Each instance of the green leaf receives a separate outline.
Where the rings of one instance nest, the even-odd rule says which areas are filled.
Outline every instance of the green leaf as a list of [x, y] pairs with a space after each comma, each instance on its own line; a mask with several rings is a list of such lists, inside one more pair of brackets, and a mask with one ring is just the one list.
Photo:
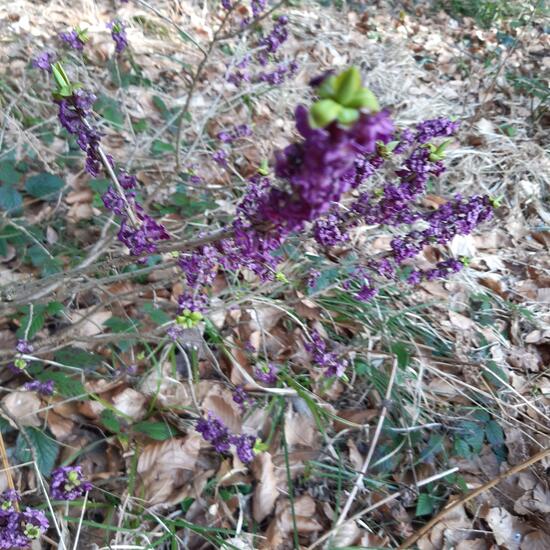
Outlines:
[[0, 162], [0, 181], [6, 184], [13, 185], [17, 184], [21, 176], [21, 175], [17, 170], [15, 161], [6, 160]]
[[142, 310], [147, 313], [154, 322], [159, 325], [163, 325], [171, 320], [170, 316], [162, 310], [155, 307], [153, 303], [146, 303], [142, 306]]
[[114, 316], [104, 322], [102, 325], [110, 329], [115, 333], [136, 332], [136, 328], [139, 324], [138, 322], [129, 319], [125, 319], [118, 317]]
[[502, 428], [496, 421], [492, 420], [487, 423], [485, 430], [485, 434], [489, 443], [495, 446], [503, 444], [505, 440], [504, 433]]
[[314, 128], [321, 128], [327, 126], [336, 119], [343, 107], [331, 99], [322, 99], [315, 102], [311, 107], [309, 112], [310, 114], [310, 122]]
[[0, 416], [0, 433], [4, 434], [10, 431], [13, 431], [14, 429], [11, 425], [4, 417]]
[[361, 87], [361, 74], [357, 67], [353, 66], [337, 76], [334, 83], [335, 95], [335, 100], [342, 105], [346, 105], [359, 91]]
[[164, 142], [160, 140], [156, 139], [157, 140], [153, 140], [151, 147], [151, 153], [155, 155], [160, 155], [164, 153], [170, 153], [175, 151], [174, 146], [170, 143]]
[[88, 352], [85, 350], [80, 348], [69, 346], [56, 351], [53, 358], [58, 362], [64, 365], [85, 369], [93, 369], [101, 364], [102, 360], [102, 357], [93, 353]]
[[115, 433], [119, 433], [121, 430], [121, 426], [119, 421], [117, 417], [114, 412], [108, 409], [102, 411], [100, 416], [103, 426], [108, 430]]
[[48, 198], [55, 199], [57, 194], [64, 186], [64, 181], [56, 175], [45, 172], [30, 177], [26, 180], [25, 189], [28, 194], [36, 198], [43, 199]]
[[161, 441], [168, 439], [174, 436], [177, 432], [167, 424], [160, 422], [152, 422], [145, 421], [137, 423], [133, 427], [134, 431], [141, 433], [146, 435], [152, 439], [156, 440]]
[[433, 512], [435, 503], [433, 497], [426, 493], [421, 493], [418, 498], [417, 503], [415, 514], [417, 516], [429, 515]]
[[16, 442], [16, 448], [15, 453], [16, 457], [19, 462], [29, 462], [33, 460], [33, 455], [29, 447], [28, 439], [33, 448], [37, 461], [37, 467], [41, 474], [45, 476], [49, 475], [55, 464], [60, 449], [59, 445], [46, 429], [44, 432], [36, 428], [28, 427], [25, 431], [27, 439], [19, 432]]
[[36, 377], [41, 381], [53, 380], [55, 384], [55, 389], [64, 397], [70, 398], [75, 397], [79, 397], [86, 400], [87, 392], [81, 381], [67, 375], [67, 373], [59, 371], [47, 371]]
[[6, 211], [15, 210], [21, 207], [23, 200], [22, 195], [10, 184], [4, 184], [0, 186], [0, 208]]
[[470, 447], [467, 442], [460, 438], [455, 438], [453, 446], [453, 455], [460, 456], [466, 458], [470, 458], [472, 454]]
[[117, 128], [122, 128], [124, 125], [124, 116], [119, 107], [119, 103], [114, 99], [102, 94], [95, 104], [94, 109], [108, 122], [113, 126]]
[[[36, 308], [28, 330], [27, 338], [30, 340], [36, 335], [38, 331], [42, 329], [45, 323], [45, 315], [44, 311], [36, 311]], [[21, 324], [19, 328], [16, 333], [18, 338], [23, 338], [29, 324], [29, 318], [27, 313], [21, 320]]]
[[394, 342], [390, 347], [391, 352], [397, 356], [398, 364], [399, 369], [403, 369], [407, 367], [410, 361], [410, 354], [407, 345], [402, 342]]

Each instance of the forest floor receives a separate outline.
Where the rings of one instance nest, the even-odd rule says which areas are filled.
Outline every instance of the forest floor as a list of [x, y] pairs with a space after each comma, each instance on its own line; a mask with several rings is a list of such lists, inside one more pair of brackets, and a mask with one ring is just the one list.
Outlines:
[[[289, 16], [290, 35], [281, 55], [299, 62], [298, 76], [259, 94], [227, 88], [223, 52], [212, 56], [188, 106], [194, 121], [184, 133], [184, 167], [207, 183], [204, 188], [182, 187], [174, 160], [175, 117], [184, 105], [192, 68], [200, 62], [200, 53], [177, 27], [207, 45], [220, 15], [206, 4], [173, 0], [116, 2], [87, 0], [36, 2], [17, 0], [0, 4], [0, 364], [10, 361], [18, 336], [32, 338], [38, 358], [59, 388], [54, 398], [20, 390], [24, 380], [3, 366], [0, 375], [4, 437], [15, 483], [34, 504], [46, 501], [40, 480], [54, 465], [80, 463], [94, 487], [86, 503], [52, 504], [58, 524], [36, 548], [254, 548], [403, 548], [472, 550], [550, 548], [550, 216], [548, 207], [550, 182], [548, 86], [550, 39], [547, 22], [528, 9], [485, 26], [472, 18], [457, 18], [427, 2], [376, 2], [367, 9], [300, 2], [277, 10]], [[186, 343], [197, 345], [196, 369], [167, 343], [161, 327], [173, 315], [184, 284], [167, 255], [162, 268], [135, 273], [125, 266], [98, 197], [106, 182], [92, 181], [83, 170], [83, 156], [58, 131], [46, 79], [28, 64], [43, 47], [54, 48], [56, 34], [76, 25], [89, 30], [85, 59], [72, 55], [80, 81], [100, 98], [94, 109], [105, 119], [105, 148], [139, 177], [145, 201], [173, 231], [199, 229], [206, 212], [211, 219], [234, 212], [236, 196], [229, 183], [247, 177], [294, 132], [293, 109], [309, 95], [308, 80], [321, 72], [356, 64], [380, 101], [402, 126], [441, 116], [458, 116], [462, 126], [448, 153], [448, 170], [423, 200], [433, 208], [452, 195], [486, 193], [500, 200], [495, 218], [472, 235], [452, 240], [452, 253], [471, 258], [468, 268], [456, 277], [389, 294], [367, 310], [327, 291], [309, 295], [276, 281], [247, 298], [219, 276], [207, 327], [189, 334]], [[193, 429], [187, 409], [196, 405], [215, 412], [236, 432], [263, 434], [268, 446], [248, 468], [235, 457], [219, 458]], [[309, 361], [299, 335], [304, 324], [334, 337], [352, 359], [353, 373], [327, 387]], [[277, 362], [297, 365], [299, 385], [286, 380], [287, 393], [263, 393], [246, 383], [257, 356], [246, 349], [247, 341]], [[201, 138], [236, 122], [252, 124], [255, 138], [243, 142], [232, 174], [210, 162], [208, 144]], [[105, 25], [116, 15], [127, 23], [131, 54], [112, 63], [113, 43]], [[38, 171], [62, 178], [63, 191], [51, 202], [28, 184]], [[370, 466], [345, 518], [340, 515], [374, 438], [376, 445]], [[243, 383], [255, 400], [244, 415], [232, 400], [231, 384]], [[376, 252], [388, 250], [388, 233], [372, 228], [367, 243]], [[298, 261], [284, 272], [291, 281], [303, 269]], [[380, 435], [373, 436], [381, 413], [389, 417]], [[8, 199], [21, 209], [9, 217], [5, 212]], [[76, 269], [59, 286], [60, 270]], [[0, 472], [0, 491], [8, 487], [6, 472]], [[232, 53], [247, 45], [236, 37]], [[31, 453], [22, 449], [30, 438], [35, 443]], [[427, 249], [423, 261], [434, 261]]]

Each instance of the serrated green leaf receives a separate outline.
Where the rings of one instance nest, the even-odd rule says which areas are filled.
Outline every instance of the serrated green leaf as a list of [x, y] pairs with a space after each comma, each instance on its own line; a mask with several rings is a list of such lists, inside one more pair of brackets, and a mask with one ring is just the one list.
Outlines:
[[64, 365], [85, 369], [95, 368], [101, 364], [102, 360], [101, 356], [86, 351], [80, 348], [70, 346], [70, 347], [63, 348], [55, 352], [54, 357], [56, 361]]
[[495, 421], [491, 420], [486, 424], [485, 429], [485, 434], [489, 443], [495, 446], [503, 444], [505, 440], [504, 432], [501, 426]]
[[15, 185], [20, 180], [21, 174], [17, 170], [15, 161], [7, 160], [0, 162], [0, 181], [6, 184], [11, 185]]
[[170, 143], [164, 142], [160, 140], [156, 139], [152, 141], [151, 149], [151, 153], [157, 155], [170, 152], [174, 152], [174, 146]]
[[430, 495], [425, 493], [421, 493], [418, 498], [415, 513], [416, 516], [430, 515], [433, 512], [435, 503], [433, 497]]
[[25, 183], [25, 189], [28, 194], [36, 198], [43, 199], [55, 199], [57, 195], [64, 187], [64, 181], [59, 177], [53, 174], [46, 172], [29, 177]]
[[59, 445], [47, 430], [43, 432], [37, 428], [29, 427], [25, 429], [26, 438], [19, 432], [16, 442], [16, 448], [15, 452], [18, 462], [28, 462], [33, 460], [33, 455], [29, 447], [28, 439], [34, 450], [34, 455], [36, 456], [38, 469], [42, 475], [47, 476], [49, 475], [54, 466], [60, 449]]
[[103, 325], [111, 330], [116, 333], [136, 332], [136, 328], [139, 323], [135, 321], [128, 319], [124, 319], [119, 317], [113, 316], [104, 322]]
[[137, 423], [133, 427], [134, 431], [141, 433], [146, 435], [152, 439], [156, 440], [161, 441], [168, 439], [174, 436], [177, 432], [167, 424], [160, 422], [152, 422], [145, 421]]
[[100, 417], [101, 421], [104, 427], [108, 430], [115, 433], [119, 433], [121, 430], [121, 426], [119, 421], [117, 417], [114, 412], [108, 409], [102, 411]]
[[453, 446], [453, 453], [454, 455], [466, 458], [470, 458], [472, 454], [470, 447], [467, 442], [460, 438], [455, 438]]
[[15, 189], [13, 185], [9, 184], [2, 184], [0, 187], [0, 208], [6, 211], [15, 210], [21, 207], [23, 202], [23, 198], [21, 194]]

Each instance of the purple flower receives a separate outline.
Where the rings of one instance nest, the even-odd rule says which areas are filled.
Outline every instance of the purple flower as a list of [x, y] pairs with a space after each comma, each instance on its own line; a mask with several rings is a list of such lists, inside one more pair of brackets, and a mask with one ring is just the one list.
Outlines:
[[139, 256], [146, 253], [151, 254], [157, 250], [157, 242], [164, 240], [168, 240], [170, 237], [163, 225], [159, 223], [151, 217], [137, 210], [137, 215], [139, 227], [135, 227], [129, 223], [126, 218], [123, 219], [118, 234], [118, 238], [122, 243], [126, 245], [132, 255]]
[[16, 346], [16, 349], [19, 353], [24, 354], [28, 354], [32, 353], [34, 348], [33, 347], [28, 341], [22, 339], [18, 339]]
[[255, 18], [259, 17], [264, 10], [266, 6], [267, 2], [267, 0], [251, 0], [251, 4], [253, 16]]
[[327, 344], [325, 340], [321, 338], [318, 332], [314, 330], [310, 335], [312, 341], [304, 344], [306, 349], [310, 354], [314, 363], [321, 367], [326, 369], [324, 374], [327, 378], [336, 377], [341, 377], [344, 373], [347, 366], [347, 361], [339, 359], [336, 353], [327, 351]]
[[197, 422], [196, 427], [196, 431], [199, 432], [206, 441], [212, 444], [215, 450], [220, 453], [227, 453], [230, 448], [230, 436], [228, 428], [224, 425], [222, 421], [210, 413], [209, 413], [207, 418], [200, 418]]
[[50, 52], [46, 51], [42, 51], [32, 62], [32, 66], [34, 67], [51, 73], [52, 71], [51, 65], [56, 62], [56, 57], [55, 53]]
[[3, 492], [0, 496], [0, 512], [10, 512], [15, 510], [16, 505], [21, 499], [19, 493], [13, 489], [8, 489]]
[[258, 366], [255, 368], [253, 373], [255, 378], [260, 381], [268, 384], [272, 384], [276, 383], [277, 379], [278, 367], [272, 363], [268, 363], [262, 366]]
[[204, 293], [200, 292], [196, 293], [185, 292], [178, 297], [178, 304], [180, 312], [187, 310], [191, 312], [204, 312], [208, 309], [209, 301], [208, 296]]
[[28, 382], [24, 385], [24, 389], [28, 391], [34, 391], [45, 396], [49, 396], [53, 395], [54, 391], [54, 385], [55, 385], [53, 380], [48, 380], [44, 382], [41, 382], [37, 380], [32, 381]]
[[417, 142], [423, 144], [437, 137], [447, 137], [455, 134], [460, 126], [460, 121], [452, 121], [447, 118], [439, 118], [425, 121], [417, 125], [416, 130], [417, 130], [414, 138]]
[[92, 486], [90, 482], [86, 481], [83, 477], [82, 468], [78, 466], [59, 467], [53, 471], [51, 475], [50, 491], [53, 499], [60, 500], [66, 500], [71, 501], [83, 496], [88, 492], [92, 490]]
[[229, 0], [221, 0], [222, 7], [226, 10], [229, 11], [232, 7], [231, 1]]
[[231, 131], [223, 131], [218, 133], [217, 138], [224, 143], [231, 143], [237, 139], [250, 136], [252, 132], [251, 128], [247, 124], [235, 126]]
[[307, 286], [310, 288], [314, 288], [317, 284], [317, 282], [320, 276], [321, 276], [321, 272], [317, 270], [311, 270], [308, 276], [307, 281]]
[[167, 330], [167, 335], [174, 341], [176, 341], [182, 337], [183, 337], [184, 333], [185, 333], [183, 328], [175, 324], [172, 324]]
[[129, 174], [122, 170], [120, 170], [118, 176], [118, 180], [120, 184], [123, 189], [128, 190], [136, 188], [137, 184], [137, 180], [136, 176]]
[[126, 36], [125, 26], [120, 20], [116, 19], [106, 24], [107, 28], [111, 30], [111, 35], [115, 43], [115, 49], [116, 53], [121, 53], [125, 50], [128, 45], [127, 34]]
[[316, 241], [323, 246], [329, 247], [337, 245], [347, 240], [348, 236], [345, 232], [343, 233], [340, 226], [341, 219], [332, 213], [326, 217], [318, 220], [314, 223], [313, 230], [313, 235]]
[[223, 149], [219, 149], [212, 154], [212, 159], [218, 164], [223, 167], [227, 167], [228, 152]]
[[38, 539], [41, 535], [47, 531], [49, 527], [49, 523], [45, 515], [42, 511], [27, 507], [25, 511], [20, 514], [21, 526], [24, 534], [30, 541]]
[[242, 413], [247, 405], [251, 405], [254, 401], [248, 394], [244, 389], [242, 385], [235, 386], [233, 393], [233, 400], [239, 407]]
[[82, 51], [86, 40], [86, 36], [84, 32], [80, 31], [74, 29], [68, 32], [60, 33], [59, 38], [72, 48], [78, 51]]
[[254, 448], [256, 437], [243, 434], [241, 435], [236, 435], [230, 436], [230, 442], [235, 446], [235, 450], [239, 458], [244, 464], [248, 464], [255, 458]]

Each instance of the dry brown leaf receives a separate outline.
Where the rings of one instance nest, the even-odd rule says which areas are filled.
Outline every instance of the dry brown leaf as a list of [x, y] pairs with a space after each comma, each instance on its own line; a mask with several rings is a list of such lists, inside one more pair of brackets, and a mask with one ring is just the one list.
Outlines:
[[440, 522], [433, 527], [431, 531], [419, 539], [417, 544], [420, 550], [438, 550], [456, 545], [460, 541], [468, 539], [471, 536], [472, 522], [467, 515], [463, 505], [456, 506], [443, 516]]
[[145, 405], [147, 400], [144, 395], [131, 388], [126, 388], [112, 398], [112, 404], [116, 409], [125, 415], [130, 417], [134, 421], [142, 419], [145, 415], [147, 411]]
[[300, 412], [296, 412], [289, 408], [285, 414], [285, 432], [287, 443], [290, 449], [297, 447], [315, 448], [317, 444], [319, 435], [313, 417], [309, 414]]
[[144, 498], [151, 504], [175, 504], [191, 493], [193, 476], [201, 444], [201, 436], [196, 433], [192, 433], [183, 438], [174, 438], [161, 442], [152, 443], [146, 446], [141, 453], [138, 462], [137, 471], [140, 476], [140, 483]]
[[520, 520], [501, 507], [492, 507], [487, 513], [484, 518], [491, 528], [497, 544], [505, 546], [509, 550], [519, 550], [521, 541], [526, 528]]
[[39, 397], [34, 392], [20, 391], [15, 391], [5, 396], [2, 400], [2, 402], [7, 411], [23, 426], [39, 427], [41, 424], [37, 411], [41, 408], [42, 403]]
[[255, 488], [253, 498], [253, 514], [254, 520], [260, 523], [272, 512], [279, 494], [274, 472], [274, 467], [270, 453], [265, 452], [258, 455], [254, 461], [252, 466], [252, 470], [258, 483]]

